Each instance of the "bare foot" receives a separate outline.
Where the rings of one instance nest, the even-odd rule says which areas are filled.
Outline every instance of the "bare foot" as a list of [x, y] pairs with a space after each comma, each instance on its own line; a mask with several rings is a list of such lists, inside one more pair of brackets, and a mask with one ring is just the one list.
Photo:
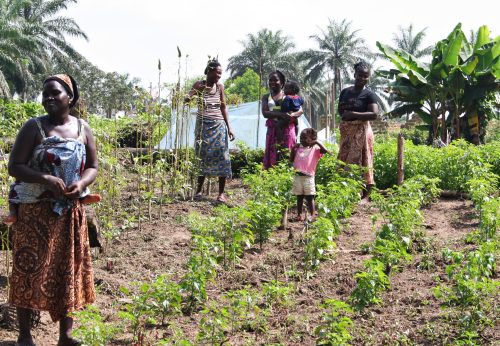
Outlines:
[[361, 205], [365, 205], [370, 203], [370, 201], [368, 197], [364, 197], [366, 198], [361, 199], [359, 203]]
[[224, 194], [220, 194], [217, 198], [217, 201], [222, 203], [226, 203], [227, 201], [227, 200]]
[[298, 214], [296, 220], [299, 222], [306, 220], [305, 219], [304, 215], [300, 214]]
[[78, 340], [73, 338], [66, 338], [62, 339], [59, 339], [57, 346], [80, 346], [82, 345], [81, 341]]
[[17, 216], [15, 215], [8, 215], [3, 219], [3, 223], [7, 225], [7, 226], [11, 226], [13, 224], [17, 222]]
[[36, 346], [35, 342], [33, 341], [32, 337], [28, 337], [24, 338], [19, 337], [16, 343], [16, 346]]

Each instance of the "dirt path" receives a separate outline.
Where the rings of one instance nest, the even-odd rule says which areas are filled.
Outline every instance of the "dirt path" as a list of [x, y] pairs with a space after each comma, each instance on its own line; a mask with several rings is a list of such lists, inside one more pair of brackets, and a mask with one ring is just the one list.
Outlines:
[[[354, 274], [362, 268], [364, 260], [371, 257], [360, 252], [362, 244], [372, 242], [375, 236], [371, 218], [374, 212], [367, 206], [360, 206], [344, 226], [342, 233], [337, 240], [337, 249], [332, 260], [324, 262], [312, 278], [306, 279], [302, 270], [303, 244], [301, 240], [302, 224], [291, 222], [295, 240], [288, 240], [288, 231], [276, 231], [261, 251], [258, 247], [248, 250], [235, 270], [220, 270], [215, 282], [207, 287], [209, 300], [218, 300], [225, 291], [246, 288], [258, 288], [274, 279], [294, 285], [294, 292], [290, 306], [273, 310], [267, 321], [267, 333], [240, 332], [236, 335], [228, 335], [231, 345], [281, 344], [286, 345], [314, 345], [313, 331], [320, 321], [321, 313], [320, 303], [329, 297], [346, 301], [355, 285]], [[441, 200], [424, 211], [427, 236], [431, 238], [426, 257], [415, 255], [412, 263], [401, 272], [391, 276], [392, 289], [384, 294], [382, 306], [368, 308], [365, 313], [354, 318], [353, 345], [387, 345], [398, 344], [440, 345], [451, 335], [440, 315], [439, 306], [432, 293], [436, 276], [443, 275], [443, 266], [439, 258], [442, 247], [460, 248], [461, 238], [477, 226], [477, 219], [470, 202], [458, 200]], [[198, 201], [182, 201], [164, 206], [163, 221], [155, 220], [144, 223], [142, 232], [132, 229], [107, 245], [105, 253], [99, 254], [94, 263], [96, 281], [99, 285], [98, 298], [96, 304], [104, 315], [116, 321], [117, 303], [122, 297], [118, 287], [129, 286], [132, 281], [147, 281], [162, 273], [169, 273], [173, 279], [179, 279], [185, 271], [184, 267], [189, 255], [190, 234], [182, 222], [183, 217], [194, 211], [207, 215], [213, 207], [212, 199]], [[33, 333], [39, 345], [54, 345], [58, 326], [50, 322], [47, 314], [42, 313], [42, 324]], [[189, 316], [183, 316], [173, 319], [191, 340], [196, 334], [201, 316], [199, 312]], [[232, 192], [230, 199], [233, 203], [241, 203], [248, 194], [238, 181], [234, 181], [228, 190]], [[16, 337], [16, 331], [0, 328], [0, 346], [12, 345]], [[6, 301], [5, 260], [0, 262], [0, 303]], [[126, 335], [113, 344], [120, 345], [131, 344]], [[162, 336], [165, 330], [152, 330], [151, 334]], [[418, 269], [423, 262], [430, 265], [430, 269]], [[493, 333], [490, 340], [495, 340]]]

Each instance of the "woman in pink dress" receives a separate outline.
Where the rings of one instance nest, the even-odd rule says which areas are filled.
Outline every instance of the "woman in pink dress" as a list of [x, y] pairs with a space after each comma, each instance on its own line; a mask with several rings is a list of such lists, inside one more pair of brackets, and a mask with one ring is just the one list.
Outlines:
[[[283, 89], [286, 79], [283, 73], [278, 70], [269, 73], [269, 83], [270, 93], [263, 96], [262, 101], [262, 115], [267, 119], [266, 124], [267, 129], [264, 159], [263, 158], [264, 170], [274, 166], [280, 159], [286, 159], [287, 153], [293, 148], [297, 141], [297, 120], [303, 113], [302, 109], [295, 112], [286, 113], [281, 110], [281, 105], [285, 97]], [[288, 125], [282, 128], [278, 126], [278, 120], [288, 121]], [[281, 130], [281, 134], [276, 132]]]

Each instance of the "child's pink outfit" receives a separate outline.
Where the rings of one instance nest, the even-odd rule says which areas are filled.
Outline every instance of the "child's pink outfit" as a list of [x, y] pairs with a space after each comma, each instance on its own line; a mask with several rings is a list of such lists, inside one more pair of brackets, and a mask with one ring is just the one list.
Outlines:
[[314, 178], [316, 167], [319, 160], [323, 155], [319, 146], [315, 145], [311, 147], [305, 147], [301, 146], [296, 149], [293, 165], [298, 174], [294, 177], [294, 181], [292, 189], [292, 194], [297, 195], [314, 195], [316, 194]]

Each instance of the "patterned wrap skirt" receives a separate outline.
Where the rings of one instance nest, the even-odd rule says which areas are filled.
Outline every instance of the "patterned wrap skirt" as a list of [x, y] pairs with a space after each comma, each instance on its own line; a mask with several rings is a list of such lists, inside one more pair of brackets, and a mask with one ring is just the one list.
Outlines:
[[27, 203], [18, 204], [18, 221], [14, 224], [13, 233], [13, 267], [10, 284], [9, 301], [11, 305], [18, 307], [45, 311], [49, 312], [54, 323], [72, 312], [82, 309], [85, 305], [93, 303], [96, 297], [94, 286], [94, 279], [85, 212], [79, 200], [74, 200], [74, 206], [60, 216], [53, 212], [51, 202]]
[[231, 178], [232, 174], [229, 150], [229, 138], [226, 124], [224, 120], [203, 119], [198, 118], [196, 123], [195, 132], [195, 149], [196, 155], [201, 159], [201, 175], [205, 176], [222, 177]]
[[373, 151], [374, 135], [369, 121], [357, 121], [342, 121], [339, 126], [340, 130], [340, 145], [338, 159], [347, 164], [356, 164], [360, 166], [368, 168], [365, 174], [366, 185], [375, 185], [373, 169]]
[[[277, 127], [275, 119], [269, 119], [265, 122], [267, 127], [265, 148], [263, 163], [264, 169], [268, 169], [276, 165], [278, 161], [288, 159], [289, 152], [297, 142], [296, 124], [291, 123], [287, 126], [283, 128]], [[276, 132], [281, 130], [282, 132], [279, 137]]]

